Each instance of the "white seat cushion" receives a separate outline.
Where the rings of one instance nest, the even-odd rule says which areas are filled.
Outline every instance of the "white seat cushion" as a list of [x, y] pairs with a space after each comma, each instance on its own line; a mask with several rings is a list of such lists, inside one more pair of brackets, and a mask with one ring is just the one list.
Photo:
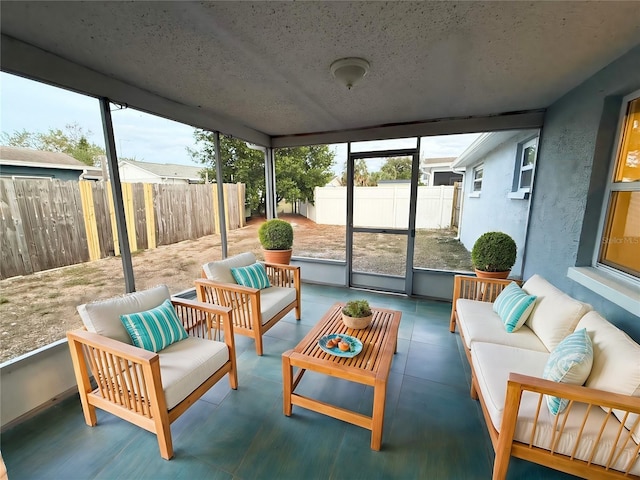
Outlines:
[[541, 378], [550, 353], [517, 348], [510, 346], [479, 342], [475, 342], [471, 351], [473, 367], [478, 384], [494, 427], [499, 431], [502, 418], [508, 375], [512, 372]]
[[161, 305], [165, 300], [170, 299], [170, 293], [167, 285], [160, 285], [151, 289], [135, 292], [111, 299], [98, 301], [78, 306], [77, 310], [87, 330], [124, 343], [132, 344], [132, 340], [120, 319], [120, 315], [146, 311]]
[[534, 308], [526, 322], [527, 326], [536, 334], [545, 345], [548, 351], [552, 351], [566, 336], [574, 331], [578, 322], [592, 307], [571, 297], [558, 289], [539, 275], [533, 275], [522, 287], [527, 293], [537, 296]]
[[[592, 341], [594, 358], [591, 372], [585, 383], [587, 387], [639, 397], [640, 395], [640, 346], [636, 343], [625, 333], [603, 318], [597, 312], [593, 311], [585, 315], [578, 324], [577, 329], [585, 328]], [[630, 414], [625, 424], [630, 429], [637, 418], [638, 414]], [[635, 441], [640, 442], [640, 423], [633, 432]], [[619, 420], [623, 419], [623, 412], [614, 409], [614, 413]]]
[[296, 300], [296, 291], [294, 288], [278, 287], [270, 287], [260, 291], [260, 303], [262, 319], [262, 324], [266, 323], [270, 320], [285, 307]]
[[228, 346], [223, 342], [208, 340], [194, 337], [190, 337], [171, 345], [165, 349], [158, 352], [160, 364], [162, 383], [168, 409], [173, 408], [191, 393], [200, 385], [227, 362], [229, 358]]
[[[501, 425], [509, 373], [513, 372], [537, 377], [541, 377], [549, 354], [524, 350], [507, 346], [475, 342], [472, 349], [472, 360], [480, 394], [484, 400], [493, 425], [499, 431]], [[607, 463], [611, 446], [616, 440], [620, 425], [614, 417], [610, 416], [600, 439], [600, 428], [607, 416], [602, 409], [592, 408], [582, 434], [582, 440], [576, 453], [576, 457], [583, 460], [589, 460], [594, 443], [598, 443], [593, 460], [596, 464], [603, 465]], [[536, 393], [524, 392], [513, 439], [526, 444], [530, 443], [539, 397]], [[579, 433], [587, 406], [576, 402], [571, 408], [564, 431], [557, 443], [556, 452], [571, 456], [575, 438]], [[533, 441], [534, 445], [548, 450], [553, 439], [555, 418], [542, 403]], [[614, 467], [620, 470], [626, 468], [626, 464], [634, 457], [636, 444], [632, 442], [628, 442]], [[630, 472], [637, 475], [640, 471], [640, 462], [636, 461]], [[620, 449], [623, 442], [619, 441]], [[560, 421], [564, 419], [563, 413]]]
[[468, 349], [475, 342], [483, 342], [514, 346], [526, 349], [548, 353], [546, 347], [534, 333], [525, 325], [513, 333], [507, 332], [503, 323], [497, 313], [493, 312], [493, 303], [464, 299], [458, 299], [456, 305], [460, 329]]
[[210, 262], [203, 265], [203, 269], [208, 279], [223, 283], [237, 284], [231, 272], [231, 268], [244, 267], [256, 263], [256, 256], [251, 252], [246, 252], [218, 261]]

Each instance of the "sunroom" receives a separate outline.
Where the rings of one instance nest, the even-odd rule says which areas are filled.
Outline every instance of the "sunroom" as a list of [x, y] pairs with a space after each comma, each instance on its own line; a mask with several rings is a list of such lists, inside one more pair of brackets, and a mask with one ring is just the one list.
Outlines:
[[[494, 456], [477, 403], [469, 398], [469, 372], [458, 336], [447, 332], [455, 274], [470, 272], [434, 268], [417, 260], [416, 226], [421, 214], [418, 196], [420, 159], [431, 139], [483, 134], [503, 141], [458, 158], [457, 173], [464, 173], [459, 238], [466, 246], [481, 231], [517, 225], [518, 262], [512, 278], [526, 280], [537, 273], [569, 295], [589, 305], [636, 341], [640, 341], [640, 296], [637, 200], [639, 184], [635, 163], [621, 181], [615, 174], [617, 150], [629, 105], [637, 105], [640, 88], [640, 14], [635, 3], [523, 2], [131, 2], [2, 2], [2, 72], [72, 91], [99, 101], [109, 168], [117, 172], [118, 153], [111, 118], [122, 107], [246, 141], [263, 153], [268, 218], [275, 217], [278, 149], [314, 145], [340, 145], [349, 190], [353, 193], [356, 163], [404, 156], [411, 160], [412, 169], [405, 218], [392, 228], [358, 222], [349, 192], [341, 212], [345, 250], [338, 260], [294, 256], [292, 263], [301, 267], [303, 286], [303, 327], [288, 319], [271, 335], [265, 357], [257, 357], [250, 346], [239, 342], [239, 391], [216, 389], [174, 427], [176, 457], [168, 463], [159, 458], [154, 438], [104, 414], [95, 428], [84, 426], [66, 339], [1, 365], [2, 452], [10, 478], [96, 478], [178, 476], [240, 478], [343, 478], [346, 474], [376, 478], [488, 478]], [[382, 452], [369, 451], [367, 436], [354, 427], [313, 415], [285, 418], [281, 411], [281, 353], [294, 345], [332, 303], [364, 295], [382, 305], [402, 311], [405, 322], [392, 372], [393, 410], [387, 414]], [[394, 272], [362, 269], [354, 252], [373, 235], [400, 243]], [[507, 478], [567, 478], [565, 474], [514, 459]], [[511, 140], [519, 153], [534, 139], [537, 153], [532, 166], [515, 154], [498, 172], [494, 152]], [[122, 292], [135, 290], [135, 274], [125, 240], [122, 244]], [[351, 68], [363, 68], [359, 82], [335, 72], [335, 60], [359, 58]], [[347, 403], [354, 392], [340, 383], [328, 383]], [[491, 186], [494, 171], [510, 184], [500, 194]], [[219, 255], [224, 257], [233, 246], [222, 230]], [[356, 391], [358, 402], [369, 403], [369, 391]], [[436, 356], [456, 363], [455, 371], [434, 360]], [[219, 431], [224, 440], [209, 448], [202, 441], [214, 442]], [[123, 192], [114, 177], [114, 202]], [[465, 435], [478, 447], [467, 453]], [[255, 413], [264, 395], [265, 412]]]

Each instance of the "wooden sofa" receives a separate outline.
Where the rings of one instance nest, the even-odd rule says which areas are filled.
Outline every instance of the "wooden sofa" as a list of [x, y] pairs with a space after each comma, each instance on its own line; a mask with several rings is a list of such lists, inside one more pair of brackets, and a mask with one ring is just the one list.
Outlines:
[[[451, 331], [458, 327], [472, 371], [471, 397], [479, 399], [495, 452], [493, 479], [506, 479], [510, 456], [517, 457], [585, 478], [640, 478], [640, 346], [587, 305], [577, 301], [557, 289], [536, 274], [522, 286], [525, 291], [538, 297], [531, 315], [523, 327], [512, 333], [507, 333], [500, 318], [493, 310], [493, 302], [510, 281], [483, 279], [456, 275], [451, 318]], [[584, 386], [563, 384], [543, 379], [542, 374], [550, 353], [564, 336], [582, 328], [586, 329], [593, 345], [593, 366]], [[568, 399], [570, 404], [564, 412], [554, 416], [550, 413], [545, 400], [547, 395]]]
[[249, 266], [257, 262], [254, 253], [246, 252], [223, 260], [211, 262], [203, 265], [203, 279], [195, 281], [197, 297], [199, 301], [231, 308], [234, 327], [234, 333], [254, 338], [257, 355], [263, 355], [262, 335], [271, 328], [289, 312], [295, 309], [296, 320], [301, 320], [300, 267], [288, 265], [263, 263], [271, 286], [262, 290], [239, 285], [231, 274], [231, 268]]

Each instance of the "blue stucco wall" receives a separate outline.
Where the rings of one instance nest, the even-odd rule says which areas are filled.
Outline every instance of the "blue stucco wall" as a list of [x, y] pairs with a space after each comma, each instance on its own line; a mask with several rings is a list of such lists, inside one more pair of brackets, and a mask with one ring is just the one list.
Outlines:
[[[479, 236], [488, 231], [501, 231], [510, 235], [517, 244], [517, 255], [516, 262], [511, 271], [511, 278], [522, 276], [523, 259], [529, 204], [529, 199], [512, 199], [507, 197], [512, 190], [518, 147], [518, 143], [532, 138], [532, 131], [523, 131], [495, 148], [466, 169], [464, 190], [465, 196], [459, 233], [461, 241], [469, 251]], [[469, 196], [473, 186], [473, 166], [483, 163], [483, 176], [482, 189], [479, 197]]]
[[640, 44], [547, 108], [539, 146], [539, 153], [528, 233], [524, 275], [525, 279], [537, 272], [556, 286], [576, 298], [589, 303], [600, 313], [640, 342], [640, 317], [632, 314], [566, 277], [568, 267], [588, 265], [595, 247], [596, 231], [604, 195], [619, 110], [622, 97], [640, 88]]
[[80, 175], [82, 174], [82, 170], [61, 169], [49, 168], [39, 168], [22, 166], [4, 165], [0, 168], [1, 175], [5, 176], [28, 176], [48, 178], [52, 178], [66, 181], [67, 180], [78, 180]]

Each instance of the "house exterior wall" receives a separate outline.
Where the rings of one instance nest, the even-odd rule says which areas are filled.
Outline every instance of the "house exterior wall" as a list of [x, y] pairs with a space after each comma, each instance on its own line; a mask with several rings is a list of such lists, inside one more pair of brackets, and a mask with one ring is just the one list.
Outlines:
[[[511, 276], [517, 277], [522, 275], [522, 270], [529, 203], [528, 199], [513, 199], [507, 197], [512, 190], [518, 144], [531, 138], [531, 133], [527, 132], [512, 138], [497, 147], [475, 163], [467, 167], [465, 171], [463, 208], [459, 233], [461, 241], [470, 252], [478, 237], [489, 231], [501, 231], [510, 235], [517, 244], [517, 258]], [[479, 197], [472, 196], [473, 184], [473, 167], [483, 163], [483, 177], [481, 193]]]
[[4, 177], [18, 176], [25, 177], [34, 177], [53, 178], [61, 180], [73, 180], [77, 181], [82, 173], [82, 170], [48, 168], [46, 168], [8, 165], [2, 165], [0, 168], [0, 174]]
[[636, 341], [640, 341], [640, 312], [635, 315], [567, 277], [568, 267], [589, 265], [597, 242], [597, 230], [608, 176], [622, 96], [640, 88], [640, 46], [637, 46], [574, 89], [549, 107], [546, 113], [540, 143], [527, 243], [524, 278], [539, 274], [570, 295], [593, 305], [594, 309], [632, 336]]
[[147, 171], [126, 163], [124, 163], [119, 166], [120, 180], [124, 183], [157, 183], [155, 184], [163, 183], [162, 178]]
[[167, 178], [161, 177], [139, 167], [126, 163], [122, 163], [119, 168], [121, 182], [126, 183], [150, 183], [161, 184], [159, 183], [168, 184], [189, 184], [188, 179], [176, 178]]

